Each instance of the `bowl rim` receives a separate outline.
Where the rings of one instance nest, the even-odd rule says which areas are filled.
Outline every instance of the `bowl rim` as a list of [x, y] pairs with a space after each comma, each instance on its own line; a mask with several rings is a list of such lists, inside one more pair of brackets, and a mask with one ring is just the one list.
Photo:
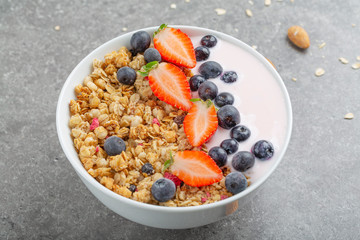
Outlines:
[[75, 73], [88, 59], [94, 53], [98, 51], [102, 48], [123, 38], [129, 37], [137, 31], [154, 31], [158, 29], [158, 26], [149, 27], [132, 31], [121, 35], [110, 40], [104, 43], [92, 51], [84, 58], [80, 61], [67, 78], [61, 90], [58, 100], [56, 112], [56, 128], [60, 144], [66, 156], [78, 175], [106, 196], [123, 202], [134, 207], [151, 210], [170, 213], [202, 211], [208, 209], [224, 206], [238, 200], [254, 191], [264, 183], [275, 170], [283, 159], [289, 144], [292, 132], [293, 116], [290, 98], [285, 85], [280, 75], [267, 59], [262, 55], [251, 47], [240, 40], [227, 34], [214, 30], [195, 26], [181, 25], [167, 25], [169, 26], [186, 31], [202, 31], [213, 35], [220, 36], [225, 40], [230, 42], [240, 47], [251, 54], [264, 64], [278, 83], [284, 96], [287, 113], [287, 131], [284, 146], [276, 162], [265, 175], [260, 178], [243, 191], [223, 200], [208, 204], [197, 206], [174, 207], [162, 206], [139, 202], [122, 196], [108, 189], [102, 185], [86, 171], [84, 167], [79, 168], [73, 161], [80, 161], [78, 157], [76, 159], [66, 150], [64, 141], [67, 141], [62, 137], [61, 130], [61, 124], [59, 115], [61, 111], [61, 103], [63, 100], [67, 87], [70, 83], [70, 81]]

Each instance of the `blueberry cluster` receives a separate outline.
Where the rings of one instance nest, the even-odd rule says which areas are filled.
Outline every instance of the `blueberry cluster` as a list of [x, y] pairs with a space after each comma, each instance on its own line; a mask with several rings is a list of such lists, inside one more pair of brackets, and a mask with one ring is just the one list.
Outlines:
[[[151, 36], [145, 31], [139, 31], [135, 33], [132, 36], [130, 40], [130, 44], [132, 48], [130, 51], [134, 56], [138, 53], [144, 53], [144, 58], [147, 63], [154, 61], [156, 61], [160, 62], [161, 60], [161, 56], [159, 52], [159, 51], [154, 48], [149, 48], [151, 41]], [[127, 85], [132, 85], [135, 83], [136, 77], [136, 71], [133, 69], [129, 67], [125, 66], [126, 67], [121, 67], [117, 72], [117, 80], [121, 83]]]
[[[225, 183], [227, 190], [235, 194], [240, 192], [247, 188], [247, 180], [243, 173], [255, 165], [255, 157], [263, 161], [272, 157], [274, 153], [273, 145], [269, 141], [261, 140], [255, 143], [250, 151], [238, 151], [240, 143], [246, 140], [250, 137], [251, 133], [250, 129], [243, 125], [239, 125], [241, 119], [239, 111], [233, 106], [234, 100], [234, 96], [227, 92], [222, 92], [218, 94], [218, 89], [215, 83], [206, 80], [219, 77], [226, 83], [232, 83], [237, 81], [239, 75], [234, 71], [228, 71], [223, 73], [223, 69], [221, 65], [214, 61], [207, 61], [200, 65], [199, 70], [199, 75], [195, 75], [190, 78], [190, 90], [197, 91], [200, 98], [205, 101], [208, 99], [213, 100], [218, 108], [217, 114], [219, 126], [225, 129], [231, 129], [230, 134], [231, 139], [226, 139], [222, 141], [219, 147], [214, 147], [210, 149], [208, 154], [216, 163], [220, 167], [224, 167], [227, 162], [228, 155], [234, 154], [231, 164], [236, 171], [227, 175]], [[206, 35], [201, 40], [201, 46], [195, 49], [196, 57], [197, 61], [204, 61], [208, 59], [210, 54], [209, 49], [217, 44], [217, 39], [211, 35]]]

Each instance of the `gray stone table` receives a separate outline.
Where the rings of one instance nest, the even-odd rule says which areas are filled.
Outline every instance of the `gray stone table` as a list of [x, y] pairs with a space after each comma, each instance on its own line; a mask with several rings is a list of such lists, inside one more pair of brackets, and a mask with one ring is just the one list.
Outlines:
[[[22, 1], [0, 0], [0, 217], [0, 239], [217, 239], [360, 239], [360, 71], [350, 68], [360, 54], [360, 1], [356, 0], [304, 0], [272, 0], [272, 4], [266, 8], [263, 0], [242, 0], [220, 1], [211, 0], [169, 1], [112, 0], [102, 1]], [[259, 52], [273, 61], [283, 79], [291, 98], [294, 116], [293, 134], [287, 153], [278, 168], [265, 184], [263, 190], [242, 210], [218, 222], [199, 228], [184, 230], [164, 230], [146, 227], [124, 219], [103, 206], [84, 186], [67, 160], [59, 144], [55, 127], [55, 110], [59, 93], [68, 75], [78, 62], [99, 45], [123, 33], [145, 27], [158, 25], [162, 23], [198, 26], [217, 30], [234, 36], [250, 45], [256, 45]], [[299, 51], [286, 39], [287, 29], [292, 25], [301, 25], [309, 32], [312, 45], [307, 51]], [[322, 67], [326, 73], [321, 77], [314, 76], [315, 69]], [[216, 15], [215, 8], [227, 9], [225, 15]], [[345, 120], [344, 115], [351, 112], [356, 116], [351, 120]], [[339, 56], [349, 60], [348, 64], [339, 63]], [[251, 9], [253, 16], [248, 18], [244, 9]], [[322, 48], [317, 47], [323, 42], [327, 44]], [[176, 8], [169, 7], [176, 2]]]

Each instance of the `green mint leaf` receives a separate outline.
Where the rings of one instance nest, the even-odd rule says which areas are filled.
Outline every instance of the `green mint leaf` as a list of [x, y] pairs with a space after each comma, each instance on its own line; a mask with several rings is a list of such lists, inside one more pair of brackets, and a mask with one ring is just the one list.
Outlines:
[[150, 62], [144, 66], [143, 67], [143, 71], [138, 71], [140, 75], [144, 77], [147, 76], [148, 76], [148, 75], [151, 70], [156, 68], [159, 64], [159, 62], [155, 61], [151, 61], [153, 62]]
[[167, 26], [167, 24], [161, 24], [157, 31], [154, 32], [153, 37], [157, 34], [162, 30], [166, 28]]
[[170, 153], [170, 159], [166, 161], [165, 160], [164, 166], [162, 172], [166, 172], [164, 171], [168, 168], [173, 164], [174, 161], [171, 150]]

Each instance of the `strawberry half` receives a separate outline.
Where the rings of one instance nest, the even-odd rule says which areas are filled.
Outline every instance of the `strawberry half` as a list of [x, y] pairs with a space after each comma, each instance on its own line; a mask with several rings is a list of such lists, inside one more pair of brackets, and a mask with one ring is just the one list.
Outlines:
[[180, 152], [177, 152], [174, 157], [174, 161], [171, 166], [171, 170], [173, 174], [183, 181], [186, 185], [197, 187], [209, 185], [220, 181], [223, 177], [221, 169], [217, 166], [213, 159], [205, 153], [201, 151], [184, 151]]
[[160, 26], [159, 30], [154, 33], [154, 37], [153, 42], [154, 42], [154, 46], [160, 53], [163, 60], [169, 62], [173, 63], [177, 65], [182, 66], [189, 68], [194, 68], [196, 64], [196, 60], [194, 48], [191, 40], [188, 35], [184, 33], [178, 29], [168, 27], [164, 24]]
[[153, 92], [160, 100], [185, 111], [188, 111], [191, 107], [192, 104], [190, 100], [191, 96], [190, 87], [186, 77], [182, 70], [173, 64], [169, 63], [162, 62], [155, 68], [150, 71], [148, 76], [149, 82], [150, 87]]
[[214, 104], [209, 100], [205, 102], [199, 100], [199, 101], [194, 102], [188, 113], [184, 119], [183, 125], [185, 133], [191, 145], [196, 147], [200, 146], [204, 143], [214, 134], [218, 127], [218, 120], [216, 110]]

